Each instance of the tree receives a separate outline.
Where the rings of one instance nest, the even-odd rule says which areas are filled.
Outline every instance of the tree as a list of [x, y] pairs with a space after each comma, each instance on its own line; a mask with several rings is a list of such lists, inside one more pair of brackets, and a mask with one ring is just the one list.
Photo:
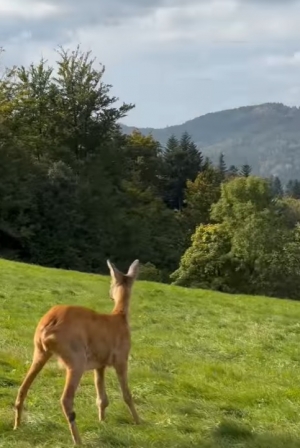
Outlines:
[[125, 151], [125, 158], [124, 162], [127, 167], [127, 172], [131, 180], [142, 190], [149, 188], [155, 193], [159, 193], [162, 197], [162, 180], [163, 174], [162, 149], [160, 143], [154, 140], [154, 138], [150, 135], [144, 136], [138, 131], [134, 131], [128, 136]]
[[243, 165], [242, 166], [240, 171], [240, 175], [246, 177], [250, 176], [252, 170], [250, 166], [251, 165], [245, 164]]
[[16, 67], [8, 71], [0, 84], [0, 131], [3, 136], [2, 146], [3, 154], [1, 167], [4, 171], [0, 183], [0, 207], [2, 215], [3, 228], [19, 240], [30, 261], [48, 265], [86, 270], [98, 270], [105, 266], [105, 255], [118, 253], [120, 228], [122, 224], [122, 182], [128, 174], [124, 170], [124, 149], [128, 141], [121, 133], [117, 121], [131, 109], [132, 105], [114, 106], [117, 99], [109, 94], [110, 87], [102, 82], [104, 68], [97, 70], [89, 53], [82, 53], [78, 47], [74, 52], [59, 50], [58, 71], [46, 66], [45, 61], [25, 67]]
[[[244, 195], [238, 196], [243, 199], [240, 205], [236, 204], [235, 213], [235, 220], [239, 221], [235, 224], [224, 214], [224, 218], [231, 227], [232, 239], [232, 253], [242, 261], [248, 284], [246, 293], [261, 294], [282, 297], [296, 298], [299, 279], [299, 274], [295, 266], [295, 259], [299, 259], [299, 248], [297, 254], [295, 227], [297, 220], [292, 221], [299, 211], [292, 209], [293, 204], [280, 200], [274, 201], [272, 187], [266, 180], [250, 177], [245, 180]], [[289, 253], [289, 246], [294, 254]], [[247, 207], [245, 202], [247, 197]]]
[[[227, 169], [221, 153], [219, 167], [214, 167], [208, 157], [203, 162], [203, 156], [187, 131], [178, 139], [172, 135], [164, 149], [151, 135], [144, 136], [136, 130], [130, 135], [122, 134], [119, 122], [132, 108], [131, 104], [116, 105], [117, 99], [110, 92], [110, 85], [104, 83], [104, 66], [97, 67], [90, 53], [83, 53], [78, 46], [73, 52], [59, 49], [57, 66], [51, 67], [43, 60], [28, 67], [15, 67], [6, 70], [0, 82], [0, 243], [1, 255], [50, 266], [94, 272], [106, 271], [105, 260], [110, 256], [124, 268], [136, 257], [144, 264], [146, 277], [168, 281], [170, 273], [176, 270], [175, 281], [185, 285], [198, 285], [226, 291], [259, 293], [296, 298], [299, 285], [299, 241], [300, 201], [293, 197], [298, 197], [299, 181], [291, 181], [288, 186], [288, 197], [282, 195], [280, 180], [276, 177], [270, 180], [252, 176], [250, 167], [246, 164], [239, 175], [234, 165]], [[192, 246], [188, 247], [193, 234]]]
[[186, 206], [183, 211], [183, 218], [187, 231], [187, 236], [189, 239], [191, 235], [195, 230], [196, 226], [200, 224], [208, 224], [210, 221], [211, 206], [219, 200], [221, 191], [220, 188], [221, 182], [220, 171], [211, 165], [206, 168], [206, 169], [199, 173], [194, 182], [188, 180], [185, 192], [185, 204]]
[[276, 209], [272, 210], [268, 209], [249, 216], [238, 228], [233, 235], [232, 240], [232, 253], [240, 260], [245, 276], [245, 284], [239, 291], [249, 294], [258, 294], [279, 297], [297, 299], [299, 298], [298, 294], [300, 283], [300, 274], [298, 269], [300, 258], [300, 249], [297, 243], [298, 239], [298, 233], [296, 229], [291, 230], [286, 227], [284, 218], [276, 213]]
[[176, 285], [202, 288], [207, 289], [214, 289], [223, 291], [234, 292], [235, 289], [231, 282], [236, 283], [236, 263], [234, 259], [230, 254], [231, 246], [230, 236], [224, 225], [220, 224], [199, 225], [195, 233], [192, 237], [192, 244], [186, 251], [181, 259], [179, 268], [170, 277]]
[[169, 137], [169, 138], [166, 145], [165, 149], [165, 153], [172, 153], [177, 151], [179, 147], [179, 141], [177, 137], [173, 134]]
[[287, 227], [292, 230], [300, 223], [300, 201], [291, 197], [283, 197], [276, 200], [276, 208], [278, 211], [278, 215], [282, 216]]
[[296, 199], [300, 199], [300, 181], [296, 180], [291, 180], [287, 183], [286, 190], [286, 195]]
[[123, 103], [119, 108], [113, 106], [119, 99], [113, 96], [108, 96], [111, 86], [104, 83], [102, 79], [106, 68], [102, 64], [98, 70], [94, 67], [95, 63], [95, 58], [91, 59], [91, 52], [81, 52], [79, 45], [75, 51], [68, 51], [61, 48], [58, 51], [60, 58], [58, 62], [58, 75], [55, 80], [59, 94], [59, 106], [66, 121], [64, 124], [66, 141], [72, 147], [76, 158], [86, 157], [88, 153], [94, 150], [98, 145], [99, 140], [106, 138], [110, 138], [118, 127], [118, 121], [125, 116], [135, 106]]
[[283, 190], [281, 182], [278, 176], [272, 176], [270, 179], [271, 187], [273, 196], [277, 198], [281, 198], [283, 195]]
[[28, 240], [28, 249], [30, 253], [31, 261], [40, 265], [57, 267], [69, 269], [87, 270], [87, 265], [81, 257], [79, 240], [81, 220], [78, 204], [79, 198], [78, 178], [67, 165], [60, 161], [54, 163], [50, 169], [43, 171], [36, 190], [28, 216], [31, 224], [31, 234]]
[[33, 163], [27, 151], [22, 147], [16, 146], [4, 141], [0, 146], [0, 209], [1, 255], [8, 252], [11, 245], [14, 253], [10, 254], [16, 258], [23, 257], [23, 259], [28, 261], [29, 251], [28, 241], [32, 235], [31, 222], [27, 211], [34, 209], [34, 199], [36, 190], [38, 187], [37, 179], [39, 179], [40, 171], [39, 166]]
[[211, 218], [218, 222], [227, 222], [235, 228], [239, 226], [241, 222], [251, 214], [262, 211], [273, 206], [273, 197], [271, 187], [269, 181], [252, 175], [248, 177], [239, 177], [221, 185], [221, 196], [219, 201], [212, 206]]
[[91, 58], [91, 52], [82, 52], [79, 46], [73, 51], [67, 51], [62, 48], [58, 49], [57, 73], [55, 77], [55, 68], [46, 66], [46, 62], [42, 60], [37, 65], [31, 64], [29, 68], [21, 67], [14, 68], [8, 73], [2, 85], [6, 92], [7, 102], [11, 104], [9, 117], [10, 121], [6, 120], [6, 126], [10, 128], [15, 141], [21, 141], [31, 152], [33, 156], [39, 159], [46, 157], [53, 161], [61, 160], [78, 169], [82, 162], [97, 149], [101, 148], [101, 141], [108, 140], [114, 137], [119, 130], [118, 120], [122, 118], [133, 108], [133, 104], [124, 104], [119, 107], [114, 107], [119, 98], [110, 95], [110, 85], [103, 83], [104, 67], [95, 68], [95, 59]]
[[227, 172], [227, 167], [224, 159], [224, 155], [222, 152], [219, 157], [219, 162], [218, 167], [221, 177], [222, 180], [226, 178], [225, 177]]
[[[249, 294], [257, 294], [298, 299], [300, 280], [299, 264], [300, 260], [300, 233], [298, 224], [293, 226], [291, 220], [282, 212], [283, 208], [279, 201], [273, 202], [268, 191], [269, 182], [262, 179], [248, 178], [236, 179], [222, 185], [221, 199], [213, 208], [212, 214], [220, 221], [216, 224], [200, 225], [192, 237], [192, 244], [181, 258], [180, 267], [170, 276], [177, 284], [187, 286], [195, 286], [229, 292]], [[235, 188], [239, 187], [240, 191]]]
[[188, 133], [185, 132], [179, 141], [173, 136], [169, 139], [163, 155], [164, 165], [164, 177], [165, 199], [166, 202], [170, 208], [181, 210], [183, 206], [184, 196], [184, 188], [185, 190], [187, 180], [194, 181], [198, 173], [201, 171], [203, 158], [201, 153], [197, 148]]
[[14, 68], [10, 74], [11, 80], [10, 87], [13, 110], [10, 119], [10, 125], [11, 129], [14, 134], [14, 140], [17, 144], [22, 142], [33, 157], [39, 160], [51, 157], [51, 153], [55, 147], [60, 145], [56, 129], [56, 123], [60, 123], [55, 102], [56, 90], [53, 78], [53, 67], [46, 67], [46, 62], [42, 59], [37, 65], [31, 64], [27, 69], [23, 66]]
[[121, 261], [133, 256], [138, 257], [143, 264], [150, 262], [161, 271], [166, 273], [162, 276], [166, 279], [169, 273], [173, 271], [177, 266], [184, 248], [184, 235], [181, 223], [176, 214], [172, 210], [168, 209], [164, 203], [159, 197], [155, 197], [152, 191], [149, 189], [142, 191], [132, 182], [125, 182], [124, 189], [125, 194], [123, 200], [124, 212], [120, 231], [123, 236], [119, 245], [117, 257]]
[[239, 172], [238, 168], [234, 165], [231, 165], [228, 170], [228, 177], [230, 178], [238, 176]]

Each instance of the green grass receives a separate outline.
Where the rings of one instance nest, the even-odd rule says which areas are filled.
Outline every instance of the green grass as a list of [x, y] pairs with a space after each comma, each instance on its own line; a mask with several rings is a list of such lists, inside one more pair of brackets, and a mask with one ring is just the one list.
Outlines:
[[[191, 447], [216, 448], [300, 448], [300, 303], [259, 297], [233, 296], [206, 291], [192, 290], [138, 281], [133, 292], [131, 312], [132, 334], [132, 349], [130, 363], [130, 384], [138, 410], [143, 422], [141, 426], [135, 426], [121, 398], [114, 371], [107, 371], [107, 389], [110, 400], [106, 423], [98, 423], [92, 372], [86, 373], [77, 394], [75, 406], [78, 426], [85, 446], [90, 447], [186, 448]], [[13, 432], [13, 405], [18, 388], [31, 361], [33, 333], [38, 320], [49, 307], [57, 303], [80, 304], [109, 313], [112, 304], [108, 297], [108, 277], [47, 269], [0, 260], [0, 447], [65, 447], [72, 446], [69, 430], [62, 414], [59, 401], [64, 383], [64, 371], [58, 368], [55, 361], [48, 364], [34, 383], [27, 398], [22, 428]]]

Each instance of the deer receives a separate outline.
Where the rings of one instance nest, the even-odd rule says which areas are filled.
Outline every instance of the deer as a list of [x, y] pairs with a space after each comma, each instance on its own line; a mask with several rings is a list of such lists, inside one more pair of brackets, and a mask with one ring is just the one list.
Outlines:
[[60, 400], [63, 413], [67, 421], [74, 445], [81, 445], [81, 439], [76, 422], [76, 414], [74, 410], [74, 398], [81, 379], [85, 371], [94, 370], [94, 380], [96, 392], [96, 402], [100, 421], [105, 420], [105, 411], [109, 404], [105, 383], [105, 369], [110, 366], [115, 370], [124, 400], [136, 424], [140, 424], [140, 419], [135, 408], [131, 392], [128, 385], [128, 362], [131, 345], [131, 335], [129, 321], [129, 307], [133, 284], [138, 276], [139, 266], [139, 260], [135, 260], [130, 266], [126, 275], [116, 268], [114, 264], [107, 260], [111, 278], [109, 294], [111, 299], [114, 303], [112, 312], [108, 314], [101, 314], [91, 309], [82, 306], [62, 305], [57, 305], [51, 308], [38, 322], [33, 338], [34, 346], [32, 363], [18, 391], [15, 403], [15, 416], [14, 431], [20, 426], [24, 402], [30, 387], [39, 373], [53, 355], [57, 358], [58, 362], [66, 371], [65, 386]]

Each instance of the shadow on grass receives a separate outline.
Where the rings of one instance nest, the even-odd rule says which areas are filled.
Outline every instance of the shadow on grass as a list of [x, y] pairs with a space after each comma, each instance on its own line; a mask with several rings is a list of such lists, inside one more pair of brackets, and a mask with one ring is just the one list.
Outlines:
[[94, 435], [83, 445], [89, 448], [108, 448], [115, 447], [126, 448], [143, 446], [144, 448], [148, 447], [155, 448], [163, 447], [170, 448], [248, 448], [300, 448], [300, 437], [291, 434], [273, 433], [257, 433], [253, 431], [245, 425], [235, 421], [226, 420], [219, 424], [211, 433], [208, 437], [194, 433], [190, 438], [188, 434], [181, 434], [177, 439], [171, 427], [168, 431], [161, 431], [156, 428], [156, 434], [151, 436], [148, 434], [143, 437], [141, 433], [138, 434], [134, 432], [120, 434], [116, 428], [107, 428], [99, 432], [99, 439]]
[[[300, 437], [294, 435], [275, 433], [257, 433], [253, 431], [245, 425], [239, 422], [228, 420], [219, 424], [208, 438], [199, 436], [194, 433], [192, 437], [184, 436], [174, 441], [174, 438], [168, 439], [168, 435], [165, 439], [160, 439], [160, 433], [158, 430], [155, 438], [154, 436], [149, 442], [143, 441], [142, 446], [145, 447], [188, 448], [192, 447], [196, 448], [300, 448]], [[88, 447], [93, 448], [105, 446], [106, 447], [136, 447], [140, 446], [140, 439], [134, 439], [134, 436], [123, 438], [116, 432], [109, 431], [104, 434], [99, 435], [99, 441], [93, 440], [92, 444], [87, 444]]]
[[[161, 431], [157, 429], [151, 435], [145, 431], [143, 436], [142, 424], [139, 430], [133, 432], [129, 431], [124, 433], [118, 431], [118, 424], [114, 427], [103, 425], [99, 432], [99, 437], [95, 437], [94, 431], [81, 431], [83, 446], [87, 448], [130, 448], [143, 446], [145, 448], [158, 448], [162, 447], [167, 448], [259, 448], [300, 448], [300, 437], [294, 435], [275, 433], [257, 433], [253, 431], [247, 426], [234, 420], [223, 420], [211, 433], [208, 437], [194, 433], [192, 435], [181, 433], [181, 436], [174, 438], [174, 433], [170, 426], [170, 431]], [[29, 444], [33, 447], [37, 446], [41, 446], [41, 441], [47, 442], [44, 446], [52, 446], [63, 447], [72, 446], [72, 444], [67, 430], [62, 431], [62, 426], [53, 422], [49, 423], [40, 422], [33, 425], [26, 426], [18, 431], [12, 431], [12, 426], [2, 422], [0, 425], [0, 446], [4, 439], [8, 446], [18, 440]]]
[[253, 431], [247, 426], [239, 422], [227, 420], [222, 422], [213, 432], [211, 441], [203, 447], [207, 448], [232, 448], [236, 447], [241, 448], [300, 448], [300, 434], [298, 437], [291, 434], [284, 434], [271, 432], [267, 433], [257, 433]]

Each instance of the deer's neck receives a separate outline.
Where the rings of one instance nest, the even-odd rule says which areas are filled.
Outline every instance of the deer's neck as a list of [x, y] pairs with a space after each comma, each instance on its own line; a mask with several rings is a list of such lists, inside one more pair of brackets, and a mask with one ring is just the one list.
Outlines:
[[129, 310], [129, 296], [128, 292], [121, 289], [120, 289], [116, 295], [115, 299], [115, 304], [113, 309], [112, 314], [118, 314], [123, 315], [127, 318], [128, 318]]
[[121, 303], [120, 302], [116, 303], [113, 309], [112, 314], [122, 314], [126, 316], [127, 318], [128, 314], [128, 305], [124, 304], [126, 303]]

